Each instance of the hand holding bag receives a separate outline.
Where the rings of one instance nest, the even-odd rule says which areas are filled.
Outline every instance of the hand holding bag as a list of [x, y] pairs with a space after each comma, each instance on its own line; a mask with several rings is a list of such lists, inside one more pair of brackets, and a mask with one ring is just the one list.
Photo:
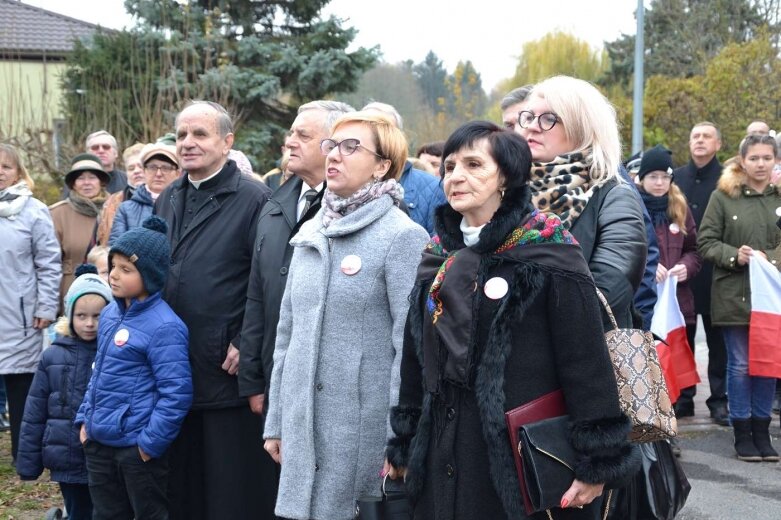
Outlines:
[[388, 477], [386, 474], [381, 487], [382, 493], [381, 497], [362, 497], [357, 500], [355, 510], [355, 520], [409, 520], [412, 518], [411, 509], [407, 495], [402, 482], [397, 482], [393, 480], [388, 484]]
[[653, 335], [649, 332], [636, 329], [625, 329], [619, 328], [612, 311], [603, 294], [597, 288], [597, 296], [604, 307], [614, 328], [606, 332], [605, 337], [617, 382], [619, 401], [622, 412], [632, 420], [633, 427], [629, 437], [630, 442], [650, 442], [674, 437], [677, 433], [677, 424], [657, 353]]

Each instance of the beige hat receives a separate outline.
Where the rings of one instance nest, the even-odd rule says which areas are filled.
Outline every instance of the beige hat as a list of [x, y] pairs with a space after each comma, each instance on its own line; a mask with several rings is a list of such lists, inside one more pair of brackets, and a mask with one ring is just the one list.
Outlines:
[[142, 165], [145, 165], [147, 161], [158, 155], [163, 157], [178, 167], [179, 166], [179, 162], [176, 156], [176, 150], [175, 146], [166, 145], [162, 142], [158, 141], [159, 142], [147, 144], [142, 150], [140, 154], [140, 158]]
[[69, 172], [65, 175], [65, 182], [67, 187], [72, 190], [76, 180], [83, 172], [88, 171], [94, 173], [105, 187], [110, 181], [110, 175], [104, 171], [101, 161], [97, 156], [87, 153], [82, 153], [73, 158]]

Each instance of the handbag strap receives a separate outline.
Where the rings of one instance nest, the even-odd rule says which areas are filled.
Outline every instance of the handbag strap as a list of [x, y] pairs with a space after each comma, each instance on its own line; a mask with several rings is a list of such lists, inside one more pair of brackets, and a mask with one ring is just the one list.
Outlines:
[[596, 287], [596, 291], [598, 298], [602, 304], [609, 318], [614, 329], [619, 329], [618, 325], [611, 308], [602, 292]]
[[[603, 515], [602, 520], [607, 520], [610, 508], [610, 504], [612, 497], [612, 489], [610, 489], [607, 496], [605, 509]], [[550, 509], [546, 509], [546, 513], [548, 517], [548, 520], [554, 520]]]

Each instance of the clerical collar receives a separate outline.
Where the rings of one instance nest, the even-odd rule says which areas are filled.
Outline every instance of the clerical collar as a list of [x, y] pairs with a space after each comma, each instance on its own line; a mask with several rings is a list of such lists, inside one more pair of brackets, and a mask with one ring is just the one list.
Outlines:
[[188, 180], [191, 185], [197, 190], [199, 189], [202, 184], [216, 177], [220, 173], [224, 166], [223, 164], [216, 172], [205, 178], [200, 180], [193, 180], [188, 172]]

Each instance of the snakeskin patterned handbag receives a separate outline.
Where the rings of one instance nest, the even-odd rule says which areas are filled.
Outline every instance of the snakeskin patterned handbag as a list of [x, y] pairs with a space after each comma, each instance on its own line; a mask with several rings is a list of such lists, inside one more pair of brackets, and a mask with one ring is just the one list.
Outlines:
[[611, 321], [613, 329], [606, 332], [605, 336], [617, 383], [620, 406], [623, 412], [632, 420], [633, 427], [628, 440], [635, 442], [651, 442], [674, 437], [677, 433], [677, 423], [656, 350], [655, 339], [650, 332], [637, 329], [625, 329], [619, 328], [613, 313], [603, 294], [597, 289], [597, 294]]

